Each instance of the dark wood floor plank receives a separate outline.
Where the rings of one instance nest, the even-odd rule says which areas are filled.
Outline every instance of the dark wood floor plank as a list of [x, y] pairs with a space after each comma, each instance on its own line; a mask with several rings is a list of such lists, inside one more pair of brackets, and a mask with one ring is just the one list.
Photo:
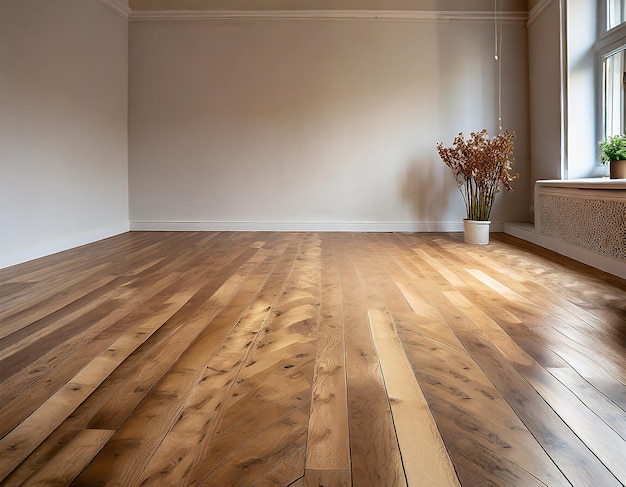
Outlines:
[[[77, 310], [81, 310], [85, 303], [89, 303], [94, 300], [94, 296], [105, 294], [108, 287], [118, 287], [129, 280], [97, 271], [104, 271], [107, 267], [103, 265], [93, 269], [94, 273], [87, 278], [81, 276], [70, 280], [70, 282], [60, 280], [49, 294], [42, 294], [39, 288], [33, 290], [33, 296], [25, 296], [22, 306], [14, 301], [4, 304], [6, 311], [0, 320], [3, 324], [0, 334], [0, 357], [4, 357], [7, 352], [7, 347], [14, 344], [24, 337], [30, 337], [34, 332], [44, 329], [60, 319]], [[36, 306], [32, 305], [36, 301]]]
[[76, 477], [87, 465], [113, 435], [114, 431], [110, 430], [96, 430], [86, 429], [81, 431], [62, 449], [54, 456], [52, 460], [25, 481], [22, 485], [25, 487], [47, 487], [53, 485], [69, 485]]

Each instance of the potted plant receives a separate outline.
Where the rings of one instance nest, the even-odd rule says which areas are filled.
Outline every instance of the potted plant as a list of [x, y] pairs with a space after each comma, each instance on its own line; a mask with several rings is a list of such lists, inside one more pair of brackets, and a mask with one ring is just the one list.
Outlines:
[[484, 129], [477, 133], [472, 132], [469, 138], [465, 139], [461, 132], [455, 139], [452, 147], [444, 147], [441, 142], [436, 145], [440, 158], [451, 170], [464, 199], [468, 217], [464, 220], [465, 238], [466, 243], [488, 244], [489, 240], [489, 232], [490, 216], [496, 194], [499, 192], [501, 184], [508, 191], [512, 191], [511, 182], [518, 176], [512, 170], [515, 134], [507, 130], [490, 139], [487, 129]]
[[599, 142], [599, 146], [601, 151], [600, 159], [601, 163], [606, 165], [608, 162], [610, 169], [610, 179], [626, 178], [626, 135], [613, 135], [615, 136], [610, 136], [606, 139]]

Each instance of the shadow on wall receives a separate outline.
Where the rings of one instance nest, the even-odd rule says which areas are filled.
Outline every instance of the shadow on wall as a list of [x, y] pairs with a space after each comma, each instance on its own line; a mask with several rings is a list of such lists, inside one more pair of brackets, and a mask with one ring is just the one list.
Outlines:
[[451, 194], [455, 188], [451, 187], [450, 181], [445, 179], [450, 177], [449, 173], [444, 174], [429, 161], [414, 160], [408, 165], [402, 185], [402, 199], [409, 203], [412, 213], [420, 223], [442, 223], [448, 207]]

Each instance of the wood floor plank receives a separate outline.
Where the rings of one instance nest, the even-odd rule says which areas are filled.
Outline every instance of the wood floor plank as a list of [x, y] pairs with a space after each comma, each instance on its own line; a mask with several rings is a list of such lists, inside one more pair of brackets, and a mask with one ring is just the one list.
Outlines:
[[238, 448], [215, 469], [211, 474], [196, 485], [206, 487], [221, 487], [227, 485], [253, 485], [265, 478], [270, 472], [274, 471], [274, 466], [283, 462], [297, 451], [304, 447], [306, 440], [306, 421], [308, 417], [309, 407], [307, 403], [304, 407], [290, 411], [288, 415], [272, 425], [272, 432], [262, 432], [258, 435], [251, 438]]
[[[255, 482], [272, 468], [256, 456], [254, 478], [248, 476], [249, 465], [241, 460], [241, 449], [249, 452], [255, 449], [261, 451], [271, 445], [270, 451], [279, 458], [287, 458], [304, 445], [309, 413], [315, 353], [315, 338], [313, 332], [318, 327], [320, 290], [319, 240], [318, 236], [307, 236], [303, 241], [301, 247], [275, 304], [272, 308], [272, 314], [251, 351], [231, 392], [231, 396], [220, 420], [218, 429], [202, 461], [197, 466], [191, 478], [191, 485], [228, 485], [234, 475], [241, 475]], [[273, 437], [274, 427], [281, 431], [280, 435]], [[304, 407], [307, 415], [300, 416]]]
[[[187, 402], [181, 415], [157, 450], [143, 474], [142, 486], [153, 485], [163, 486], [167, 485], [180, 486], [188, 483], [188, 477], [201, 460], [207, 444], [212, 438], [218, 425], [222, 410], [226, 404], [252, 346], [254, 345], [270, 314], [279, 289], [270, 275], [262, 293], [254, 302], [251, 307], [236, 324], [207, 363], [203, 376]], [[186, 442], [191, 437], [198, 436], [198, 441]], [[290, 261], [293, 257], [289, 252], [285, 257]], [[279, 260], [271, 268], [272, 273]]]
[[[11, 455], [5, 455], [3, 460], [7, 462], [14, 457], [12, 462], [0, 470], [0, 476], [4, 477], [40, 443], [64, 420], [76, 409], [77, 405], [89, 396], [112, 372], [127, 357], [157, 329], [162, 321], [162, 316], [157, 314], [148, 321], [130, 329], [72, 378], [70, 382], [56, 393], [29, 417], [0, 441], [0, 449], [7, 442], [11, 451]], [[29, 427], [30, 422], [46, 423], [47, 429], [36, 430]], [[3, 415], [17, 415], [16, 410], [6, 407], [2, 412]], [[68, 390], [75, 396], [74, 400], [64, 400]], [[171, 307], [167, 312], [172, 315]], [[79, 391], [83, 392], [82, 396]]]
[[453, 466], [424, 396], [412, 370], [403, 348], [397, 336], [394, 323], [384, 311], [371, 308], [368, 313], [370, 326], [380, 362], [386, 389], [390, 400], [393, 419], [408, 485], [417, 486], [422, 484], [455, 486], [460, 485]]
[[[115, 305], [114, 310], [103, 316], [95, 322], [86, 320], [87, 311], [83, 310], [82, 326], [88, 327], [83, 332], [73, 336], [60, 335], [57, 342], [52, 341], [46, 346], [50, 351], [41, 355], [33, 353], [34, 349], [28, 349], [22, 360], [30, 360], [29, 364], [4, 382], [3, 386], [6, 395], [2, 397], [2, 402], [5, 403], [24, 391], [26, 387], [40, 381], [47, 372], [53, 369], [59, 369], [58, 365], [68, 356], [68, 351], [83, 346], [93, 347], [92, 339], [111, 327], [133, 312], [137, 312], [138, 307], [181, 277], [180, 274], [172, 274], [151, 282], [151, 284], [134, 293], [133, 300], [122, 304], [113, 302], [104, 304], [108, 307]], [[101, 346], [106, 347], [106, 343]], [[8, 376], [10, 372], [5, 372]]]
[[[3, 392], [2, 401], [6, 401], [0, 409], [0, 434], [4, 434], [32, 412], [40, 402], [46, 400], [92, 360], [96, 356], [104, 351], [116, 338], [117, 334], [111, 336], [106, 331], [112, 323], [119, 323], [119, 333], [122, 334], [128, 324], [122, 320], [116, 321], [117, 317], [123, 316], [129, 308], [121, 307], [114, 310], [101, 320], [95, 322], [85, 333], [71, 337], [59, 346], [17, 373], [3, 384]], [[76, 350], [82, 350], [89, 353], [84, 353], [77, 356], [71, 353]], [[137, 315], [131, 314], [130, 318], [137, 318]], [[157, 286], [163, 285], [159, 282]]]
[[52, 485], [69, 485], [101, 449], [111, 437], [115, 431], [109, 430], [95, 430], [87, 429], [79, 432], [51, 461], [29, 478], [22, 485], [25, 487], [48, 487]]
[[[384, 485], [401, 487], [407, 485], [400, 452], [393, 423], [389, 401], [386, 392], [380, 366], [369, 328], [365, 295], [349, 257], [354, 250], [350, 237], [346, 235], [332, 236], [332, 241], [342, 281], [344, 309], [345, 335], [350, 338], [346, 342], [346, 360], [348, 384], [348, 405], [353, 485]], [[376, 449], [370, 446], [377, 445]]]
[[[151, 320], [131, 329], [114, 342], [103, 352], [79, 372], [62, 388], [40, 407], [26, 420], [16, 427], [0, 441], [0, 449], [6, 448], [7, 452], [0, 463], [0, 477], [4, 478], [55, 429], [116, 369], [123, 360], [127, 357], [157, 329], [162, 321], [158, 315]], [[44, 428], [32, 428], [33, 423]], [[69, 394], [73, 399], [67, 400]], [[8, 410], [9, 415], [13, 411]]]
[[94, 387], [78, 383], [70, 382], [58, 391], [32, 414], [18, 426], [0, 440], [0, 480], [4, 478], [24, 460], [64, 419], [68, 417], [85, 398], [94, 391]]
[[[546, 310], [554, 311], [554, 307], [546, 303], [544, 309], [535, 304], [522, 307], [510, 300], [500, 305], [485, 298], [484, 290], [474, 282], [471, 290], [464, 291], [465, 296], [475, 305], [477, 305], [511, 337], [517, 344], [526, 344], [522, 348], [528, 347], [531, 351], [537, 349], [537, 344], [541, 343], [542, 352], [540, 357], [550, 356], [549, 361], [559, 360], [562, 366], [576, 369], [585, 379], [623, 407], [626, 406], [626, 389], [622, 383], [624, 358], [613, 351], [614, 347], [608, 338], [597, 339], [597, 330], [578, 320], [574, 315], [562, 317], [557, 313], [547, 320], [542, 317]], [[602, 346], [606, 353], [599, 356], [593, 351]], [[506, 306], [513, 311], [515, 320], [507, 318], [508, 313]]]
[[[470, 301], [460, 296], [454, 296], [450, 293], [445, 295], [475, 323], [480, 323], [479, 327], [487, 335], [500, 351], [515, 368], [523, 376], [562, 419], [566, 421], [575, 434], [598, 456], [603, 457], [603, 461], [615, 476], [622, 481], [626, 480], [621, 451], [626, 451], [626, 443], [605, 423], [595, 414], [583, 405], [579, 399], [566, 388], [547, 370], [537, 363], [485, 314], [474, 306]], [[497, 337], [506, 337], [504, 342]]]
[[[569, 368], [553, 367], [548, 367], [549, 372], [554, 376], [575, 395], [579, 398], [582, 403], [599, 417], [623, 439], [626, 440], [626, 416], [623, 409], [582, 378], [579, 374]], [[623, 400], [620, 404], [626, 404]]]
[[308, 431], [306, 458], [305, 485], [317, 487], [323, 485], [350, 486], [351, 482], [350, 451], [347, 400], [347, 390], [343, 310], [341, 283], [329, 237], [323, 239], [321, 263], [322, 267], [321, 285], [322, 291], [320, 314], [321, 318], [313, 384], [313, 392]]
[[[512, 341], [502, 331], [491, 326], [490, 320], [457, 291], [444, 291], [444, 294], [451, 303], [469, 316], [472, 321], [468, 326], [459, 327], [460, 321], [454, 322], [457, 334], [468, 350], [502, 393], [507, 397], [509, 402], [553, 459], [558, 458], [557, 462], [574, 485], [585, 485], [602, 479], [608, 485], [616, 485], [615, 475], [621, 476], [620, 470], [611, 472], [605, 468], [589, 450], [587, 445], [581, 442], [565, 425], [555, 411], [546, 406], [538, 391], [530, 387], [526, 381], [520, 380], [515, 367], [532, 367], [533, 363], [523, 351], [516, 348]], [[552, 439], [556, 436], [563, 442], [556, 449]], [[519, 401], [520, 391], [524, 391], [524, 404]], [[479, 355], [477, 347], [485, 347]], [[550, 424], [545, 423], [546, 418], [552, 418]], [[496, 355], [489, 359], [490, 352]], [[541, 399], [532, 401], [533, 396]], [[550, 375], [544, 371], [543, 377]], [[597, 445], [597, 441], [592, 441], [592, 445]], [[533, 404], [530, 409], [526, 403]], [[504, 357], [511, 353], [508, 360]], [[446, 308], [440, 310], [443, 314]], [[596, 475], [596, 481], [591, 479]], [[570, 459], [569, 463], [563, 460]]]
[[[525, 285], [519, 284], [512, 286], [502, 284], [492, 277], [477, 269], [468, 269], [469, 273], [475, 278], [505, 297], [509, 305], [539, 320], [545, 309], [550, 309], [552, 318], [548, 324], [552, 326], [566, 336], [581, 345], [586, 346], [596, 341], [602, 343], [607, 350], [608, 358], [612, 358], [618, 361], [623, 361], [626, 350], [620, 343], [616, 343], [614, 334], [602, 327], [598, 328], [592, 325], [600, 321], [589, 317], [585, 310], [565, 300], [554, 297], [550, 300], [545, 298], [554, 294], [543, 289], [539, 296], [527, 289]], [[582, 319], [584, 315], [587, 319]]]
[[343, 469], [339, 470], [306, 469], [304, 484], [305, 487], [324, 487], [328, 486], [347, 487], [351, 486], [350, 473]]
[[[124, 246], [119, 246], [103, 251], [96, 259], [86, 251], [80, 248], [71, 254], [83, 257], [76, 257], [68, 263], [64, 263], [65, 272], [71, 272], [70, 276], [54, 272], [55, 266], [44, 266], [39, 272], [22, 277], [22, 279], [29, 279], [30, 293], [19, 302], [6, 303], [6, 308], [0, 306], [0, 313], [5, 311], [10, 313], [10, 317], [0, 315], [0, 319], [12, 323], [12, 327], [28, 322], [30, 328], [37, 323], [60, 317], [80, 304], [79, 298], [96, 291], [100, 279], [104, 279], [137, 277], [146, 264], [143, 263], [145, 259], [150, 259], [150, 264], [157, 266], [157, 271], [165, 274], [173, 268], [160, 257], [154, 258], [149, 252], [152, 247], [163, 247], [163, 241], [141, 246], [142, 239], [134, 243], [134, 248], [126, 248], [128, 253], [123, 252]], [[178, 261], [185, 258], [187, 251], [174, 257]], [[116, 260], [122, 261], [122, 271], [118, 270]], [[128, 261], [132, 262], [132, 269], [128, 269]], [[95, 243], [96, 247], [101, 243]]]
[[447, 485], [509, 487], [609, 486], [626, 484], [623, 456], [626, 443], [626, 282], [509, 236], [494, 233], [488, 246], [465, 245], [461, 233], [131, 232], [0, 271], [0, 484], [4, 487], [39, 485], [197, 486], [278, 487]]
[[[247, 277], [266, 257], [266, 253], [260, 249], [226, 281], [203, 307], [188, 322], [185, 328], [185, 333], [177, 336], [181, 351], [171, 344], [174, 356], [173, 367], [149, 395], [149, 400], [143, 402], [133, 416], [124, 422], [112, 439], [92, 463], [75, 481], [74, 485], [92, 485], [110, 477], [110, 464], [115, 465], [118, 471], [119, 480], [109, 480], [114, 485], [120, 481], [127, 486], [135, 485], [148, 462], [182, 410], [189, 395], [202, 376], [203, 369], [199, 365], [208, 358], [204, 355], [199, 356], [195, 353], [203, 344], [200, 337], [211, 321], [234, 298]], [[224, 330], [215, 330], [217, 337], [217, 345], [223, 336]], [[159, 423], [155, 423], [150, 419], [155, 415], [159, 415], [162, 419]]]
[[[433, 413], [446, 445], [463, 445], [463, 449], [451, 448], [450, 453], [463, 484], [476, 485], [486, 484], [501, 485], [504, 478], [514, 478], [515, 472], [527, 469], [535, 480], [528, 485], [569, 485], [515, 413], [478, 366], [452, 331], [449, 324], [458, 322], [459, 316], [449, 316], [447, 320], [436, 305], [441, 299], [437, 292], [429, 287], [419, 287], [410, 268], [414, 260], [409, 259], [402, 268], [396, 264], [390, 254], [378, 253], [376, 258], [364, 258], [369, 265], [371, 277], [363, 270], [363, 276], [375, 294], [378, 286], [383, 286], [385, 299], [396, 313], [409, 303], [415, 314], [404, 312], [397, 315], [398, 334]], [[475, 463], [485, 458], [497, 459], [477, 469]], [[421, 273], [428, 283], [432, 282], [427, 267], [421, 267]], [[450, 406], [455, 412], [456, 420], [450, 423]], [[473, 425], [469, 429], [457, 425]], [[408, 271], [409, 281], [404, 275]]]
[[275, 468], [262, 477], [253, 484], [253, 487], [271, 487], [296, 486], [299, 482], [302, 486], [302, 472], [304, 471], [305, 455], [305, 447], [303, 447], [281, 462], [274, 462]]
[[[83, 276], [74, 279], [75, 285], [66, 282], [56, 284], [64, 290], [48, 295], [35, 294], [39, 305], [33, 308], [29, 295], [24, 300], [24, 310], [21, 311], [15, 302], [6, 303], [6, 311], [5, 316], [0, 316], [0, 321], [5, 324], [0, 331], [0, 359], [4, 359], [8, 354], [7, 348], [25, 337], [30, 337], [37, 329], [49, 333], [50, 324], [59, 321], [61, 317], [68, 319], [67, 315], [72, 312], [83, 311], [83, 305], [87, 303], [94, 307], [100, 302], [94, 300], [94, 296], [104, 294], [102, 289], [109, 285], [116, 287], [128, 280], [112, 275], [103, 275], [87, 281]], [[104, 265], [92, 270], [96, 271], [107, 269]], [[47, 304], [53, 303], [53, 309]]]
[[[499, 391], [505, 396], [529, 429], [572, 484], [577, 486], [600, 485], [604, 486], [621, 485], [614, 475], [603, 465], [562, 420], [543, 400], [539, 394], [528, 384], [495, 348], [475, 332], [462, 332], [468, 348], [478, 360], [480, 365], [494, 382]], [[555, 443], [553, 438], [559, 438], [559, 442]]]
[[[147, 349], [133, 361], [128, 361], [112, 379], [121, 383], [107, 402], [107, 406], [100, 409], [89, 421], [89, 427], [96, 428], [105, 426], [114, 427], [121, 425], [153, 387], [171, 368], [173, 362], [185, 348], [188, 340], [182, 331], [189, 322], [211, 310], [211, 298], [223, 281], [220, 272], [206, 284], [201, 275], [197, 280], [191, 280], [184, 289], [173, 295], [168, 301], [178, 301], [185, 304], [175, 316], [165, 322], [156, 336], [157, 340], [150, 344], [150, 349]], [[243, 254], [236, 261], [232, 261], [229, 265], [240, 265], [252, 254]]]

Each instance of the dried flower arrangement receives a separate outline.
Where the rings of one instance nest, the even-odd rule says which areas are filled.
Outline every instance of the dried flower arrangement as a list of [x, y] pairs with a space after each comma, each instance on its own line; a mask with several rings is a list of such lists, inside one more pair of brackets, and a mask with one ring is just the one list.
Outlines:
[[512, 174], [512, 170], [515, 134], [507, 130], [490, 139], [487, 129], [484, 129], [477, 133], [472, 132], [470, 138], [465, 139], [461, 132], [455, 139], [452, 147], [444, 147], [441, 142], [436, 145], [440, 158], [451, 170], [465, 201], [468, 220], [488, 221], [495, 198], [496, 193], [500, 190], [500, 182], [507, 191], [512, 191], [511, 183], [518, 175]]

